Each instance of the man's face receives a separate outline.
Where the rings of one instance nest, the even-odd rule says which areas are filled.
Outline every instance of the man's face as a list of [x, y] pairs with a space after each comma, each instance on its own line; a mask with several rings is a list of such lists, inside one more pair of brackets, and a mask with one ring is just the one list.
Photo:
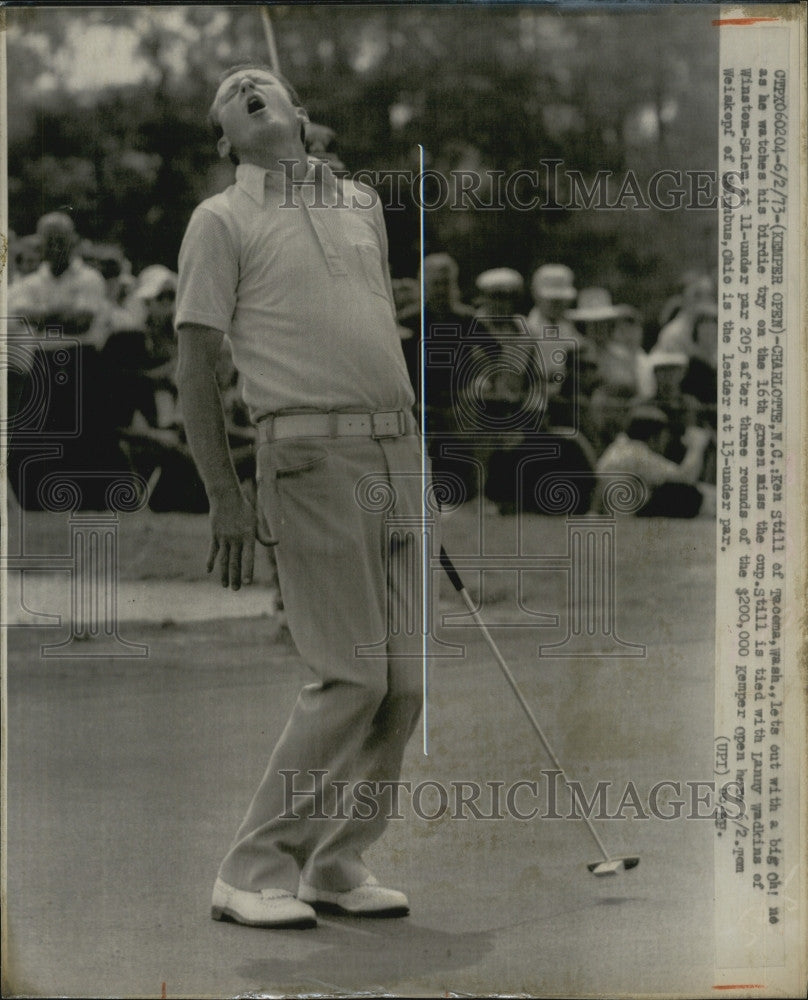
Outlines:
[[54, 275], [62, 273], [69, 264], [75, 244], [75, 237], [71, 231], [54, 225], [45, 229], [41, 234], [42, 242], [42, 255], [44, 260], [48, 262]]
[[612, 339], [616, 342], [634, 350], [638, 350], [642, 347], [643, 332], [642, 325], [634, 320], [629, 318], [621, 318], [616, 323]]
[[306, 118], [303, 110], [294, 106], [284, 86], [270, 72], [260, 69], [248, 69], [235, 72], [224, 80], [217, 91], [212, 110], [223, 131], [224, 137], [237, 155], [241, 155], [253, 149], [265, 150], [267, 145], [280, 138], [287, 140], [298, 136], [300, 132], [300, 122]]
[[38, 268], [42, 260], [42, 255], [40, 250], [34, 246], [30, 245], [26, 245], [21, 248], [18, 253], [15, 262], [17, 272], [22, 275], [30, 274]]
[[541, 296], [536, 300], [539, 310], [546, 319], [556, 322], [563, 318], [564, 314], [570, 307], [570, 300], [563, 298], [545, 297]]
[[456, 285], [451, 271], [447, 268], [438, 268], [436, 269], [426, 269], [424, 276], [425, 297], [430, 308], [437, 309], [448, 307], [453, 301]]
[[516, 304], [517, 296], [515, 292], [497, 289], [485, 293], [482, 307], [484, 315], [500, 318], [510, 318], [517, 314]]

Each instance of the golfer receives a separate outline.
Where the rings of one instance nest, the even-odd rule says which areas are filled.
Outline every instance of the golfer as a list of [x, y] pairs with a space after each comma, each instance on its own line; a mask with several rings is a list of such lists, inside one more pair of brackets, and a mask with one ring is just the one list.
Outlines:
[[[209, 497], [212, 538], [207, 570], [218, 560], [222, 585], [236, 590], [251, 580], [256, 536], [275, 545], [281, 589], [291, 634], [314, 679], [301, 691], [248, 811], [221, 865], [213, 892], [212, 917], [257, 926], [314, 926], [316, 907], [357, 915], [406, 915], [409, 903], [403, 892], [381, 886], [365, 865], [362, 852], [382, 834], [386, 822], [382, 783], [399, 778], [403, 753], [421, 709], [420, 543], [418, 532], [390, 531], [391, 522], [414, 524], [423, 515], [420, 440], [411, 410], [414, 400], [395, 324], [382, 210], [372, 191], [335, 178], [325, 163], [307, 159], [303, 143], [307, 116], [290, 84], [263, 66], [248, 64], [225, 73], [210, 109], [220, 155], [236, 162], [235, 184], [199, 205], [191, 217], [180, 251], [176, 320], [179, 344], [178, 380], [188, 440]], [[223, 338], [228, 337], [257, 436], [257, 511], [241, 492], [229, 453], [215, 373]], [[375, 809], [367, 806], [369, 789], [380, 789]], [[357, 782], [364, 783], [361, 804], [351, 795]]]

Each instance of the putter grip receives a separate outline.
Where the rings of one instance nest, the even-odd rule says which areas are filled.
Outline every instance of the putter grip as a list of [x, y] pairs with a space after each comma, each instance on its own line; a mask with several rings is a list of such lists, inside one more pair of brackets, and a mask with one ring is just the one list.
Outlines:
[[464, 588], [463, 583], [444, 547], [441, 545], [440, 554], [440, 561], [442, 566], [456, 591], [461, 592]]

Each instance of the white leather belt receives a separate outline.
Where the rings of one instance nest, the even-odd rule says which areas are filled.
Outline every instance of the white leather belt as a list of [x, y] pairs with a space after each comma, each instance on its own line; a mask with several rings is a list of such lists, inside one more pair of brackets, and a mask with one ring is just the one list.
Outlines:
[[363, 436], [375, 439], [399, 437], [414, 431], [412, 418], [403, 410], [368, 413], [345, 413], [341, 412], [285, 414], [269, 415], [258, 422], [257, 427], [259, 442], [266, 443], [284, 439], [302, 437], [326, 437]]

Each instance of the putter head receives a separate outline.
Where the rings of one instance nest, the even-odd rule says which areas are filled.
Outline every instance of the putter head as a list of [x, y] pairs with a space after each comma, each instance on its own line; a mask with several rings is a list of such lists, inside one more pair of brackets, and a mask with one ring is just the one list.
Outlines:
[[639, 863], [640, 859], [637, 857], [624, 857], [621, 858], [599, 861], [587, 865], [589, 872], [598, 877], [605, 876], [612, 876], [636, 867]]

